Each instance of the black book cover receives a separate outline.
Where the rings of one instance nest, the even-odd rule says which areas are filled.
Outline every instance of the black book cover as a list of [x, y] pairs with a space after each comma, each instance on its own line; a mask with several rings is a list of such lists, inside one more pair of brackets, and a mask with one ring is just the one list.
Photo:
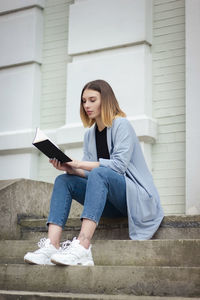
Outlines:
[[[32, 144], [36, 147], [44, 154], [51, 159], [54, 158], [55, 158], [62, 163], [73, 161], [64, 153], [52, 142], [47, 137], [44, 139], [42, 139], [45, 135], [43, 133], [40, 129], [37, 129], [36, 136]], [[42, 134], [42, 137], [40, 141], [39, 139], [41, 134]]]

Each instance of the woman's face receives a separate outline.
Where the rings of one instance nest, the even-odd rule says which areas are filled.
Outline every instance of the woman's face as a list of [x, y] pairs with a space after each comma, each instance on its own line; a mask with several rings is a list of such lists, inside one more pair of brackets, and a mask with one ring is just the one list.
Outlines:
[[99, 92], [91, 89], [87, 89], [83, 92], [82, 99], [83, 107], [89, 118], [94, 119], [98, 119], [101, 115], [101, 96]]

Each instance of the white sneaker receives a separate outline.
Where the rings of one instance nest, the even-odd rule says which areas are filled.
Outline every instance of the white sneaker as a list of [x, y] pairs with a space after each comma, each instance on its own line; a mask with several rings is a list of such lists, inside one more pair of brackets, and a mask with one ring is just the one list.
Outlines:
[[62, 250], [57, 253], [52, 255], [51, 260], [54, 264], [61, 265], [70, 265], [72, 266], [77, 265], [90, 266], [94, 266], [94, 262], [92, 257], [91, 246], [91, 244], [89, 248], [90, 249], [85, 249], [81, 244], [80, 246], [80, 241], [75, 238], [74, 238], [70, 245], [65, 249]]
[[51, 256], [59, 251], [58, 249], [57, 249], [51, 244], [50, 239], [42, 238], [38, 243], [38, 247], [41, 248], [33, 252], [28, 252], [24, 257], [24, 261], [30, 264], [47, 265], [53, 265], [53, 263], [51, 261]]

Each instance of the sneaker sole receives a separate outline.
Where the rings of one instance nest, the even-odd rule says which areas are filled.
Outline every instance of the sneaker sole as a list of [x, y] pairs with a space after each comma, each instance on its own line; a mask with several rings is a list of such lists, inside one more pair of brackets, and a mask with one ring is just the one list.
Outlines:
[[93, 262], [83, 263], [72, 264], [59, 262], [53, 259], [51, 259], [51, 261], [53, 264], [65, 266], [94, 266], [94, 263]]
[[29, 264], [36, 265], [37, 265], [37, 263], [27, 260], [29, 259], [24, 259], [25, 262]]
[[53, 266], [54, 264], [52, 262], [44, 264], [39, 263], [31, 261], [32, 260], [24, 259], [25, 262], [32, 265], [46, 265]]

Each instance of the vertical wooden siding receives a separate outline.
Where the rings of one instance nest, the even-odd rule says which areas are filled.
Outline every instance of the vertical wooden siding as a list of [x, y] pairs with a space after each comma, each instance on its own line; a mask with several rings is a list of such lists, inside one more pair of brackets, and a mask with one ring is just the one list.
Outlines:
[[185, 212], [185, 5], [184, 0], [154, 0], [153, 29], [153, 44], [152, 48], [153, 60], [153, 113], [158, 122], [158, 139], [156, 143], [153, 147], [153, 175], [160, 194], [163, 207], [166, 214], [181, 214]]
[[[67, 64], [70, 60], [68, 53], [68, 31], [69, 9], [69, 5], [74, 2], [71, 0], [46, 0], [44, 12], [44, 35], [43, 52], [42, 75], [42, 86], [41, 109], [40, 127], [43, 129], [56, 128], [65, 125], [66, 105], [66, 96]], [[53, 182], [56, 175], [61, 174], [48, 164], [48, 160], [44, 155], [40, 155], [39, 164], [38, 179], [44, 181]]]

